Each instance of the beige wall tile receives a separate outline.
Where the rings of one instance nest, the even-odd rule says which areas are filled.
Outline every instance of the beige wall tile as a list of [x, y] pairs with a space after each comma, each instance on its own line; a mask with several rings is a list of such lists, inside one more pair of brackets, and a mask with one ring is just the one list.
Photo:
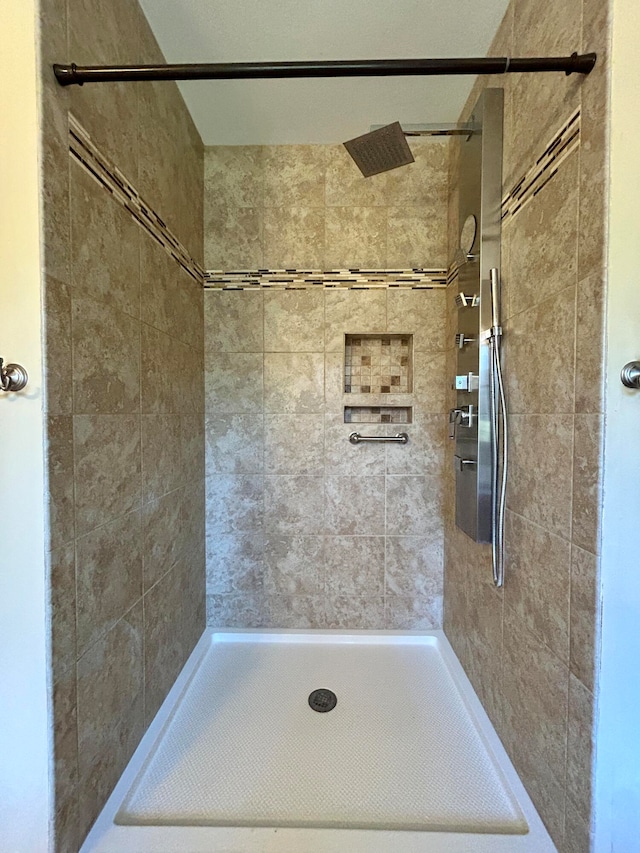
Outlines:
[[185, 540], [181, 515], [183, 507], [183, 490], [177, 489], [160, 498], [145, 504], [142, 509], [143, 540], [143, 589], [147, 590], [161, 577], [174, 566], [185, 550]]
[[81, 535], [106, 522], [141, 506], [141, 450], [140, 417], [133, 415], [75, 415], [74, 421], [75, 505], [76, 535]]
[[53, 746], [55, 782], [55, 830], [56, 850], [62, 853], [74, 853], [80, 844], [79, 821], [78, 758], [78, 741], [76, 695], [76, 670], [75, 663], [53, 685], [54, 742]]
[[163, 248], [151, 240], [147, 238], [140, 241], [141, 317], [143, 322], [187, 344], [201, 348], [202, 344], [202, 288], [176, 262]]
[[385, 575], [385, 590], [387, 597], [396, 596], [409, 598], [414, 597], [442, 598], [443, 535], [441, 531], [430, 537], [410, 536], [386, 536]]
[[568, 669], [534, 637], [508, 606], [505, 611], [504, 633], [504, 703], [506, 744], [523, 781], [539, 810], [547, 827], [554, 838], [562, 839], [564, 816], [564, 780], [566, 753], [566, 731], [568, 700]]
[[575, 411], [586, 414], [603, 411], [604, 376], [602, 368], [603, 359], [605, 326], [604, 317], [604, 296], [606, 284], [603, 274], [595, 274], [579, 282], [577, 290], [576, 343], [575, 397]]
[[141, 516], [138, 510], [106, 524], [79, 538], [76, 544], [77, 624], [78, 655], [82, 655], [112, 628], [117, 621], [132, 607], [142, 594], [142, 545]]
[[73, 540], [75, 532], [74, 497], [74, 457], [73, 418], [69, 416], [49, 416], [47, 420], [47, 456], [49, 527], [49, 548], [54, 549]]
[[575, 416], [573, 475], [573, 495], [572, 540], [575, 544], [593, 553], [599, 553], [599, 520], [601, 496], [600, 491], [600, 479], [602, 431], [602, 417], [598, 415], [580, 415]]
[[573, 285], [554, 296], [514, 316], [506, 325], [504, 333], [504, 347], [506, 392], [510, 413], [572, 413], [574, 408], [575, 346], [576, 312], [576, 290]]
[[515, 512], [558, 536], [568, 539], [570, 535], [571, 515], [572, 481], [573, 415], [512, 415], [510, 419], [510, 474], [506, 505]]
[[324, 357], [322, 353], [266, 353], [264, 357], [264, 411], [271, 414], [302, 413], [322, 413], [324, 393]]
[[267, 591], [271, 594], [295, 595], [306, 596], [310, 595], [323, 596], [325, 592], [324, 537], [318, 536], [289, 536], [274, 534], [268, 534], [265, 539], [264, 557], [265, 563], [265, 584]]
[[77, 692], [79, 778], [81, 835], [88, 831], [125, 767], [144, 731], [143, 666], [143, 626], [142, 603], [140, 602], [79, 660], [77, 670], [78, 677]]
[[509, 235], [509, 287], [510, 311], [512, 316], [535, 305], [555, 293], [576, 282], [577, 271], [578, 195], [577, 188], [578, 156], [575, 152], [563, 164], [558, 173], [522, 211], [511, 225], [506, 226], [505, 230], [514, 229]]
[[386, 266], [387, 246], [387, 234], [386, 211], [379, 208], [369, 207], [327, 207], [325, 227], [325, 266], [329, 269], [341, 269], [353, 267], [368, 268], [380, 268]]
[[281, 627], [285, 629], [294, 629], [299, 630], [325, 628], [325, 601], [323, 597], [313, 596], [270, 595], [268, 599], [269, 621], [271, 625]]
[[181, 419], [179, 415], [143, 415], [141, 419], [142, 447], [143, 496], [145, 502], [155, 500], [178, 487], [183, 481], [183, 474], [181, 438]]
[[323, 533], [324, 509], [323, 480], [322, 476], [288, 475], [269, 475], [264, 477], [264, 501], [265, 529], [268, 534], [295, 535], [316, 535]]
[[178, 350], [177, 342], [169, 336], [146, 324], [141, 324], [140, 337], [141, 353], [140, 357], [141, 409], [142, 413], [179, 413], [179, 408], [177, 403], [178, 395], [182, 395], [182, 388], [177, 388], [175, 384], [167, 380], [167, 367], [176, 365]]
[[508, 512], [505, 534], [506, 565], [505, 570], [508, 580], [505, 586], [505, 598], [507, 603], [532, 633], [543, 642], [566, 664], [569, 659], [569, 607], [570, 591], [571, 547], [568, 541], [553, 535], [544, 529], [511, 512]]
[[349, 334], [358, 334], [382, 332], [386, 330], [387, 294], [385, 290], [327, 290], [325, 294], [325, 348], [326, 352], [344, 352], [344, 335]]
[[261, 353], [207, 353], [205, 360], [205, 408], [208, 413], [235, 414], [261, 413], [263, 405], [263, 357]]
[[412, 206], [432, 210], [434, 217], [444, 221], [443, 211], [447, 202], [449, 150], [445, 140], [430, 139], [432, 140], [412, 140], [408, 142], [416, 162], [404, 168], [387, 173], [387, 192], [388, 204], [394, 207]]
[[218, 628], [270, 628], [271, 624], [268, 602], [263, 595], [242, 593], [229, 595], [211, 594], [206, 597], [206, 615], [207, 625]]
[[68, 381], [61, 382], [60, 377], [73, 377], [72, 358], [72, 339], [71, 302], [68, 285], [49, 276], [46, 280], [45, 303], [45, 345], [47, 356], [45, 368], [46, 395], [45, 399], [47, 411], [50, 415], [70, 415], [73, 411], [73, 383]]
[[372, 630], [379, 629], [384, 623], [384, 597], [355, 595], [351, 596], [342, 596], [328, 596], [326, 600], [326, 627], [330, 629], [355, 630]]
[[413, 630], [425, 631], [439, 628], [442, 623], [442, 595], [432, 596], [412, 596], [408, 598], [397, 596], [388, 596], [385, 600], [385, 629], [390, 630]]
[[74, 667], [77, 656], [76, 629], [76, 577], [74, 544], [71, 542], [52, 551], [49, 556], [51, 617], [51, 644], [52, 676], [54, 681], [60, 679]]
[[358, 536], [326, 536], [324, 541], [325, 579], [327, 596], [348, 596], [352, 595], [373, 596], [384, 595], [385, 559], [384, 536]]
[[262, 353], [264, 349], [264, 333], [263, 294], [259, 292], [206, 290], [204, 295], [205, 305], [205, 333], [207, 354], [218, 352]]
[[443, 469], [445, 445], [447, 438], [447, 423], [443, 415], [424, 415], [414, 407], [414, 419], [411, 424], [398, 426], [389, 432], [406, 431], [409, 436], [408, 444], [391, 444], [387, 446], [386, 457], [386, 474], [420, 474], [444, 481]]
[[264, 162], [265, 148], [261, 146], [248, 146], [222, 146], [206, 147], [204, 151], [204, 184], [205, 216], [209, 216], [219, 204], [227, 207], [246, 208], [254, 208], [264, 203]]
[[277, 208], [293, 206], [310, 207], [324, 207], [325, 199], [325, 177], [327, 154], [327, 145], [276, 145], [263, 147], [264, 181], [264, 206]]
[[444, 413], [447, 408], [446, 399], [446, 356], [442, 353], [434, 353], [414, 352], [413, 363], [413, 383], [417, 414], [422, 415], [440, 413]]
[[207, 269], [229, 270], [256, 269], [263, 267], [263, 207], [237, 207], [216, 203], [214, 207], [205, 207], [204, 237], [204, 260]]
[[349, 435], [355, 431], [368, 435], [385, 435], [400, 428], [390, 428], [390, 424], [370, 424], [344, 423], [344, 415], [326, 414], [325, 419], [325, 449], [324, 462], [326, 471], [338, 476], [354, 476], [381, 475], [385, 473], [385, 446], [374, 443], [364, 443], [353, 446], [349, 441]]
[[594, 849], [592, 845], [592, 840], [590, 836], [589, 824], [583, 820], [575, 809], [570, 801], [567, 801], [566, 807], [564, 840], [562, 845], [559, 846], [561, 853], [590, 853]]
[[206, 480], [207, 524], [207, 536], [229, 533], [254, 533], [262, 530], [263, 522], [264, 483], [262, 475], [208, 475]]
[[327, 146], [326, 197], [326, 205], [332, 207], [385, 207], [388, 203], [389, 174], [385, 172], [365, 179], [357, 166], [342, 144]]
[[595, 700], [593, 694], [571, 673], [569, 683], [569, 695], [567, 741], [567, 797], [585, 822], [589, 823], [591, 811], [591, 793], [592, 765], [594, 754], [594, 734]]
[[394, 475], [386, 477], [386, 523], [385, 528], [387, 536], [396, 536], [411, 535], [433, 537], [442, 529], [442, 488], [440, 483], [427, 477]]
[[303, 268], [322, 269], [325, 263], [325, 217], [323, 208], [296, 206], [286, 207], [265, 207], [263, 214], [263, 266], [272, 269]]
[[265, 415], [264, 457], [265, 473], [274, 474], [324, 474], [324, 417], [320, 414], [296, 414], [294, 415]]
[[264, 352], [322, 352], [324, 347], [324, 294], [322, 289], [315, 290], [281, 291], [267, 291], [264, 295]]
[[264, 565], [264, 541], [262, 533], [252, 533], [232, 534], [216, 534], [207, 538], [207, 572], [206, 583], [208, 592], [222, 594], [246, 592], [260, 592], [263, 587]]
[[445, 350], [448, 342], [445, 336], [445, 328], [446, 293], [444, 289], [423, 290], [399, 289], [387, 290], [387, 332], [412, 333], [414, 351], [427, 352]]
[[589, 690], [593, 691], [595, 684], [597, 654], [596, 649], [598, 634], [599, 599], [598, 580], [598, 559], [593, 555], [573, 545], [572, 550], [571, 575], [570, 655], [571, 671]]
[[325, 533], [333, 535], [371, 535], [375, 536], [384, 534], [385, 509], [384, 476], [325, 476]]
[[264, 416], [260, 414], [242, 415], [220, 413], [207, 416], [205, 423], [207, 459], [207, 469], [209, 473], [261, 473], [264, 469]]
[[386, 266], [391, 268], [434, 267], [447, 267], [447, 223], [442, 215], [443, 202], [439, 200], [437, 213], [429, 208], [387, 207], [387, 243]]

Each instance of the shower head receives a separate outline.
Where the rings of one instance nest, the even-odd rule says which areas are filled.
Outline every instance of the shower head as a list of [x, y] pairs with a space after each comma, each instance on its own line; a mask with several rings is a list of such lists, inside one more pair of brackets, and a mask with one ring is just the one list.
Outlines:
[[365, 178], [377, 174], [414, 162], [414, 158], [405, 137], [404, 132], [399, 122], [396, 122], [343, 143], [345, 147]]

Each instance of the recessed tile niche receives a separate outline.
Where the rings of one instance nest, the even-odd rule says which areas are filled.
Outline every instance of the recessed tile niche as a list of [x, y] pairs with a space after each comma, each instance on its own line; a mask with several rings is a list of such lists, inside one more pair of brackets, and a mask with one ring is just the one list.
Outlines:
[[345, 407], [344, 412], [344, 423], [399, 424], [410, 424], [412, 421], [412, 407], [373, 407], [356, 406], [354, 407]]
[[345, 335], [345, 365], [344, 388], [345, 393], [368, 394], [393, 394], [410, 393], [412, 389], [412, 335], [390, 334], [370, 335]]

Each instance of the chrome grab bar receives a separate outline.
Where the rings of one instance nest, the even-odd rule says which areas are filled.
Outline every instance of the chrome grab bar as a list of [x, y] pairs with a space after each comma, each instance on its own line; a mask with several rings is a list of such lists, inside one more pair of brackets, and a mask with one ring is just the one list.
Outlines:
[[393, 442], [405, 444], [408, 442], [408, 433], [399, 433], [394, 436], [363, 436], [356, 432], [354, 432], [349, 435], [349, 440], [353, 445], [363, 442]]

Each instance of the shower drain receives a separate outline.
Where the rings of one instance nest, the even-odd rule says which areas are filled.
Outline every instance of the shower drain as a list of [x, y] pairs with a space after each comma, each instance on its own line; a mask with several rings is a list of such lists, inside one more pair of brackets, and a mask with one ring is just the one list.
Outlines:
[[333, 710], [337, 703], [337, 697], [330, 689], [315, 689], [309, 696], [308, 702], [310, 707], [316, 712], [323, 713]]

